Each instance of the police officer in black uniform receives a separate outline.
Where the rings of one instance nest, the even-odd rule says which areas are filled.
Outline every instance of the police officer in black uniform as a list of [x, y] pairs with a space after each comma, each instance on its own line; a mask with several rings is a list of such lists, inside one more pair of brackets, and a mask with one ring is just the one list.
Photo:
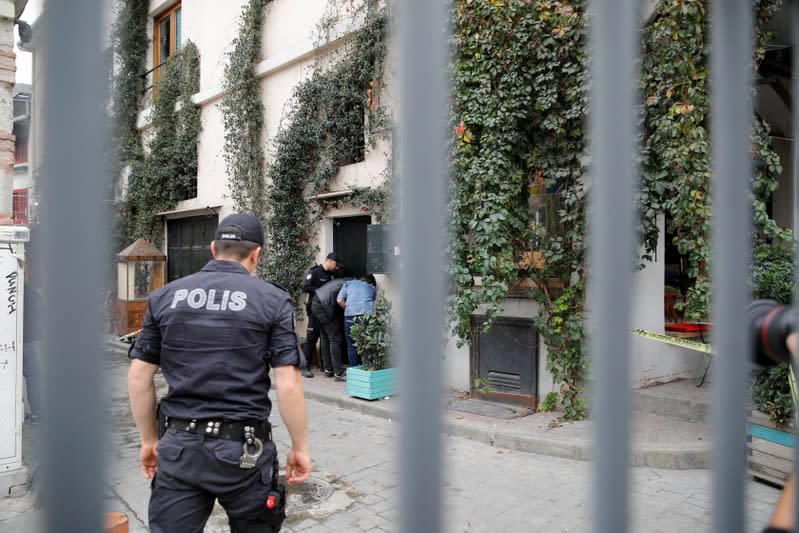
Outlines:
[[[318, 317], [314, 315], [311, 304], [316, 290], [329, 281], [334, 280], [334, 273], [343, 266], [341, 259], [336, 253], [329, 253], [321, 265], [317, 264], [308, 271], [303, 283], [303, 291], [309, 295], [306, 305], [307, 327], [304, 349], [305, 366], [302, 370], [302, 375], [307, 378], [313, 377], [310, 367], [310, 363], [315, 346], [322, 332], [322, 327]], [[331, 367], [323, 369], [329, 377], [333, 377], [335, 370]], [[321, 363], [324, 368], [325, 363], [322, 359]]]
[[[285, 464], [288, 484], [304, 482], [312, 468], [308, 451], [305, 402], [298, 368], [301, 360], [289, 294], [278, 286], [252, 277], [264, 240], [263, 228], [256, 218], [247, 214], [234, 214], [221, 221], [211, 246], [213, 258], [200, 272], [174, 281], [150, 294], [142, 330], [130, 352], [131, 362], [128, 379], [131, 408], [141, 439], [140, 462], [145, 477], [152, 480], [148, 522], [153, 533], [201, 532], [217, 499], [228, 514], [232, 533], [271, 533], [279, 531], [284, 516], [285, 488], [277, 483], [278, 462], [268, 420], [271, 410], [269, 369], [274, 369], [279, 410], [293, 443]], [[156, 393], [153, 377], [160, 366], [169, 388], [156, 413]]]
[[346, 381], [345, 370], [343, 366], [341, 349], [343, 338], [341, 329], [342, 309], [337, 302], [337, 296], [346, 279], [335, 279], [318, 288], [312, 298], [311, 309], [322, 334], [322, 351], [321, 355], [323, 363], [326, 367], [331, 368], [336, 381]]

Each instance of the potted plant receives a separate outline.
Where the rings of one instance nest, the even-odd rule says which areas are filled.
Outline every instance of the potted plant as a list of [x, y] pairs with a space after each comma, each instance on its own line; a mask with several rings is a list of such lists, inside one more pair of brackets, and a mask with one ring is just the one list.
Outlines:
[[395, 395], [397, 391], [397, 369], [389, 367], [389, 358], [392, 347], [394, 326], [390, 303], [381, 290], [375, 301], [374, 313], [370, 315], [361, 315], [353, 321], [351, 333], [354, 344], [361, 356], [363, 364], [355, 367], [350, 367], [347, 371], [347, 393], [352, 396], [370, 400]]

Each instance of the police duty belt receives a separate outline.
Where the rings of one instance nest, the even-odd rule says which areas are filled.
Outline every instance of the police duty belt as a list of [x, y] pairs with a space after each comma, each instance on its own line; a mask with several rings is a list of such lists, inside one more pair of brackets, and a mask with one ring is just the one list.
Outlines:
[[271, 426], [269, 422], [256, 420], [246, 421], [226, 421], [218, 419], [182, 419], [164, 416], [162, 422], [164, 429], [173, 428], [180, 431], [243, 443], [243, 450], [239, 466], [243, 469], [249, 469], [255, 467], [258, 459], [264, 450], [263, 442], [271, 441]]

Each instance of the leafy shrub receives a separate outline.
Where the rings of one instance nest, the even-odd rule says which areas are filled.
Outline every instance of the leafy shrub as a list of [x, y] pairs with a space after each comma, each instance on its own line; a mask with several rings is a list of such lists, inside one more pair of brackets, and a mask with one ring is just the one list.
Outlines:
[[789, 365], [785, 363], [774, 367], [758, 368], [753, 371], [752, 396], [753, 403], [757, 409], [767, 414], [770, 420], [779, 425], [786, 425], [792, 420], [794, 408], [792, 395], [789, 384]]
[[558, 405], [559, 396], [557, 392], [552, 391], [546, 394], [545, 398], [538, 407], [538, 412], [549, 412], [553, 411], [557, 409]]
[[[755, 250], [751, 272], [752, 291], [755, 298], [768, 298], [787, 304], [791, 302], [794, 283], [793, 251], [789, 248], [771, 245], [760, 245]], [[752, 374], [752, 400], [755, 407], [768, 415], [771, 421], [781, 425], [786, 424], [792, 420], [794, 408], [789, 382], [789, 364], [782, 364], [774, 367], [755, 369]]]
[[752, 290], [755, 297], [772, 299], [785, 304], [791, 303], [794, 284], [794, 270], [792, 252], [790, 248], [772, 245], [759, 245], [753, 255], [753, 262], [751, 273]]
[[393, 346], [394, 326], [391, 302], [387, 300], [382, 290], [375, 301], [375, 309], [373, 314], [357, 316], [353, 321], [351, 332], [353, 342], [362, 358], [364, 370], [379, 370], [389, 367], [389, 357]]

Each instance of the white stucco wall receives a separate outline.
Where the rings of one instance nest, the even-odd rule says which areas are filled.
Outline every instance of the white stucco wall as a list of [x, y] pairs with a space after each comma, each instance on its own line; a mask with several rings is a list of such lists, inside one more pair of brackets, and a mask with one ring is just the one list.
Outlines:
[[[228, 177], [223, 155], [224, 129], [220, 108], [224, 71], [232, 40], [237, 32], [240, 13], [245, 0], [234, 0], [229, 2], [187, 2], [182, 5], [183, 40], [190, 39], [199, 47], [201, 60], [200, 91], [193, 99], [201, 106], [202, 130], [199, 137], [198, 158], [198, 197], [179, 203], [168, 218], [179, 217], [211, 206], [223, 217], [232, 211], [232, 201], [227, 197]], [[271, 142], [284, 120], [288, 104], [296, 84], [309, 75], [316, 53], [314, 48], [318, 43], [317, 24], [328, 8], [327, 0], [275, 0], [267, 10], [262, 36], [262, 59], [256, 67], [256, 75], [260, 77], [265, 124], [261, 141], [268, 160], [271, 152]], [[391, 146], [379, 139], [377, 146], [368, 153], [364, 162], [344, 167], [331, 185], [331, 190], [340, 190], [355, 186], [375, 185], [381, 178]], [[323, 250], [332, 249], [332, 228], [329, 221], [321, 223], [317, 245]], [[174, 5], [173, 0], [151, 0], [148, 33], [152, 38], [152, 17]], [[333, 35], [352, 27], [352, 17], [344, 12]], [[327, 217], [361, 215], [365, 212], [331, 213]], [[146, 128], [148, 111], [144, 110], [140, 118], [140, 127]], [[148, 54], [148, 65], [152, 65], [152, 50]], [[328, 44], [322, 56], [330, 56]]]
[[[701, 374], [705, 367], [707, 357], [701, 353], [670, 345], [630, 334], [632, 367], [631, 372], [633, 386], [637, 388], [655, 383], [672, 381], [681, 378], [691, 378]], [[647, 263], [644, 269], [636, 272], [633, 276], [633, 292], [631, 320], [631, 327], [659, 333], [664, 333], [664, 265], [665, 261], [664, 220], [661, 216], [659, 220], [660, 233], [655, 262]]]

